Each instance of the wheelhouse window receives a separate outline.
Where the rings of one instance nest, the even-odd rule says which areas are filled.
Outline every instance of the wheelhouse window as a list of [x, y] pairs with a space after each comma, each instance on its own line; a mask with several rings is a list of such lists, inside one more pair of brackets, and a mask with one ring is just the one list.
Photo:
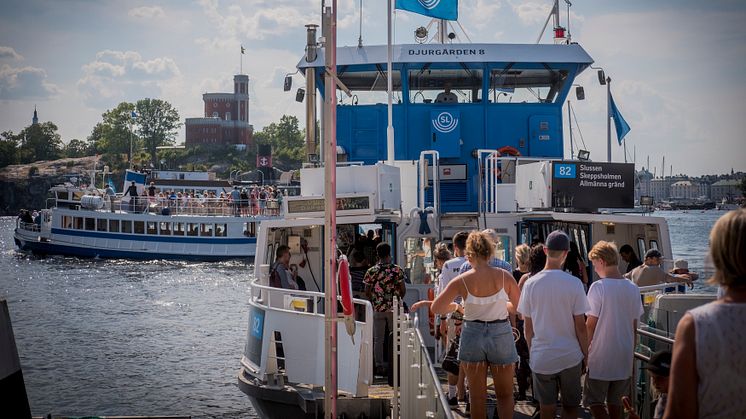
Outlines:
[[555, 103], [568, 77], [568, 70], [553, 69], [547, 66], [531, 69], [514, 67], [514, 64], [510, 64], [503, 68], [490, 70], [489, 99], [491, 103]]
[[[339, 105], [356, 105], [385, 104], [388, 102], [387, 87], [387, 73], [385, 65], [376, 64], [372, 66], [364, 71], [349, 71], [345, 66], [340, 66], [338, 76], [341, 81], [349, 88], [353, 96], [348, 98], [347, 94], [338, 89], [338, 96], [340, 94]], [[399, 70], [392, 70], [392, 77], [393, 103], [401, 103], [401, 74]]]
[[482, 92], [483, 70], [466, 64], [449, 64], [447, 69], [444, 64], [434, 65], [430, 63], [424, 63], [421, 68], [408, 70], [409, 99], [410, 103], [471, 103], [482, 102]]

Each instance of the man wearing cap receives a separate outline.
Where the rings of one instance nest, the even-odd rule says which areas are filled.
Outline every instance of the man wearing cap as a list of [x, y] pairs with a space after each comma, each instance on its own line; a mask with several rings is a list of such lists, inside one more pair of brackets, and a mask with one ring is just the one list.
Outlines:
[[667, 401], [667, 395], [669, 387], [669, 379], [672, 357], [671, 351], [667, 350], [663, 350], [653, 354], [650, 358], [649, 362], [645, 368], [649, 371], [652, 385], [660, 395], [657, 401], [653, 416], [653, 419], [661, 419], [664, 414]]
[[517, 311], [525, 317], [524, 331], [530, 354], [530, 365], [533, 376], [534, 396], [540, 403], [541, 419], [553, 418], [555, 414], [558, 391], [562, 398], [563, 417], [576, 417], [581, 400], [581, 377], [588, 354], [587, 332], [585, 324], [584, 314], [590, 309], [583, 285], [573, 276], [563, 271], [562, 267], [570, 248], [570, 239], [563, 231], [554, 231], [546, 237], [544, 250], [547, 256], [545, 269], [527, 280], [522, 291]]
[[642, 265], [627, 273], [624, 276], [632, 281], [640, 287], [655, 285], [673, 282], [684, 282], [691, 286], [694, 279], [691, 274], [674, 275], [667, 272], [660, 267], [662, 255], [657, 249], [651, 249], [646, 252]]

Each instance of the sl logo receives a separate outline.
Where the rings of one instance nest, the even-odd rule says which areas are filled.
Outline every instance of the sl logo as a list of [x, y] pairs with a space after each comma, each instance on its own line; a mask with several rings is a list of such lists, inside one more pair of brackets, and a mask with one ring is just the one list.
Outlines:
[[425, 8], [429, 10], [431, 10], [437, 7], [441, 0], [418, 0], [419, 3]]
[[449, 133], [453, 131], [458, 125], [458, 119], [448, 112], [441, 112], [432, 122], [434, 128], [438, 131], [442, 133]]

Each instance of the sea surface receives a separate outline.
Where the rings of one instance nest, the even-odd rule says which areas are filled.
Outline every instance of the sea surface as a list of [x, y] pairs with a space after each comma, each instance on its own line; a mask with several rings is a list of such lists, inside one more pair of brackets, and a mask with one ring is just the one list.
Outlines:
[[[15, 217], [0, 217], [0, 296], [7, 299], [31, 408], [33, 415], [191, 415], [195, 418], [251, 418], [257, 415], [236, 383], [240, 359], [246, 337], [248, 285], [254, 266], [242, 262], [202, 263], [155, 261], [149, 262], [81, 259], [64, 257], [37, 258], [16, 251], [12, 236]], [[665, 258], [686, 258], [692, 271], [703, 272], [710, 230], [723, 211], [699, 212], [655, 212], [668, 220], [674, 254]], [[700, 282], [695, 288], [714, 293], [714, 288]]]

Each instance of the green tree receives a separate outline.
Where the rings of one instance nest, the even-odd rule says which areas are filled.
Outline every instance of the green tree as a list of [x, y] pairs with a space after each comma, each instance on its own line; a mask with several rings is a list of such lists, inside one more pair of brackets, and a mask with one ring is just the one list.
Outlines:
[[64, 148], [64, 153], [65, 157], [71, 158], [82, 157], [89, 155], [88, 152], [89, 151], [86, 142], [78, 139], [72, 139]]
[[744, 197], [746, 197], [746, 177], [744, 177], [741, 182], [740, 188]]
[[17, 159], [19, 140], [18, 136], [11, 131], [5, 131], [0, 134], [0, 168], [17, 163]]
[[151, 99], [147, 98], [138, 101], [136, 105], [138, 132], [142, 138], [144, 145], [150, 156], [151, 163], [154, 167], [158, 167], [157, 147], [164, 145], [172, 145], [174, 141], [177, 131], [181, 124], [179, 115], [176, 109], [168, 102], [158, 99]]
[[121, 102], [115, 108], [108, 110], [102, 115], [103, 121], [95, 127], [89, 140], [94, 137], [96, 151], [114, 154], [122, 154], [126, 153], [128, 156], [128, 161], [131, 160], [130, 151], [139, 149], [138, 144], [139, 139], [134, 133], [136, 121], [130, 116], [135, 109], [135, 104], [127, 102]]
[[18, 137], [21, 139], [19, 150], [19, 159], [21, 163], [28, 163], [43, 160], [53, 160], [61, 157], [63, 146], [60, 134], [57, 133], [58, 128], [53, 122], [45, 122], [38, 124], [34, 124], [22, 130]]
[[304, 160], [305, 156], [304, 132], [300, 130], [297, 117], [288, 115], [283, 115], [279, 122], [269, 124], [262, 130], [254, 134], [254, 139], [257, 144], [271, 144], [273, 149], [273, 165], [283, 170], [287, 170], [299, 167]]

